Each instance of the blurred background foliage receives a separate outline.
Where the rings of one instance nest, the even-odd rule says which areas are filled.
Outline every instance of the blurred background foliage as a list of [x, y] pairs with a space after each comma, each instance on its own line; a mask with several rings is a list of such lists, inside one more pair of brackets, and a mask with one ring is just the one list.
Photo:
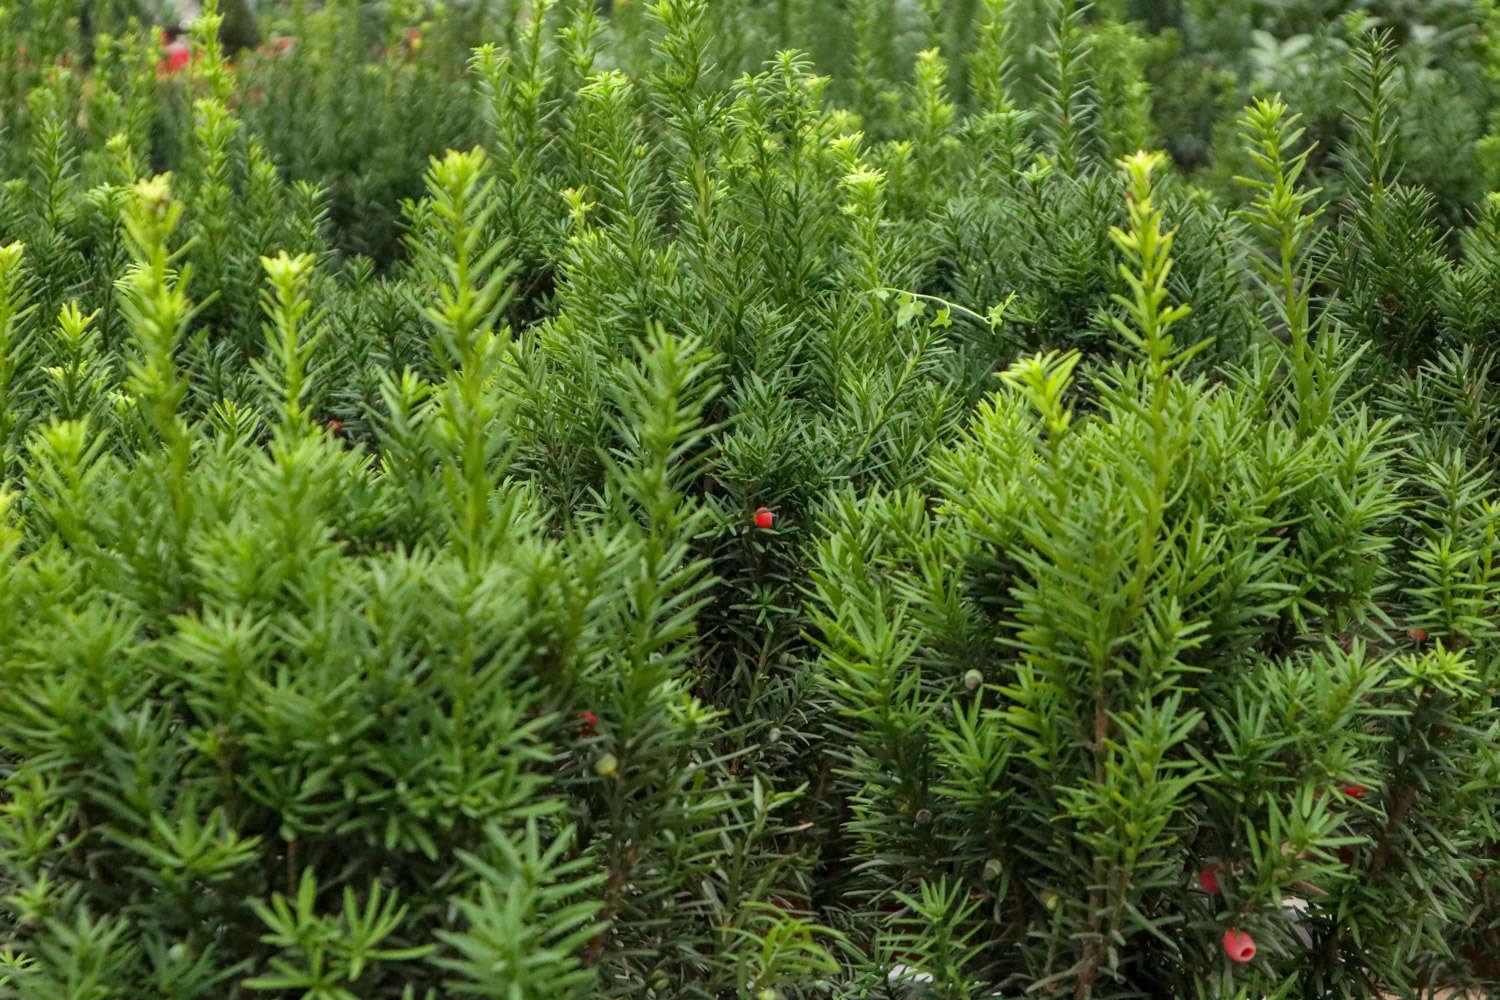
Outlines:
[[[1234, 115], [1251, 96], [1278, 93], [1301, 113], [1316, 150], [1308, 167], [1313, 179], [1337, 187], [1337, 177], [1322, 169], [1345, 139], [1352, 98], [1341, 82], [1352, 39], [1364, 27], [1388, 28], [1400, 52], [1396, 93], [1400, 121], [1402, 179], [1432, 191], [1436, 217], [1447, 228], [1461, 223], [1484, 192], [1500, 185], [1500, 17], [1494, 0], [1100, 0], [1078, 19], [1079, 51], [1097, 90], [1105, 131], [1137, 146], [1161, 145], [1182, 169], [1220, 198], [1243, 199], [1245, 193], [1231, 180], [1244, 164], [1236, 151]], [[300, 132], [299, 143], [268, 142], [289, 177], [332, 190], [338, 244], [388, 264], [399, 249], [395, 218], [378, 207], [396, 203], [385, 195], [415, 196], [427, 154], [474, 140], [473, 109], [439, 79], [461, 68], [468, 45], [476, 38], [514, 39], [518, 18], [525, 17], [527, 0], [226, 0], [220, 5], [222, 44], [253, 68], [238, 77], [242, 96], [267, 102], [252, 117], [255, 126], [282, 135]], [[982, 0], [829, 0], [818, 5], [772, 0], [717, 0], [712, 6], [711, 64], [722, 81], [755, 70], [773, 53], [793, 45], [810, 51], [818, 70], [834, 79], [833, 97], [859, 115], [870, 135], [887, 138], [897, 128], [897, 115], [918, 52], [935, 46], [947, 61], [945, 84], [962, 111], [974, 106], [972, 57], [984, 22]], [[1053, 0], [1014, 0], [1006, 6], [1012, 28], [1004, 41], [1013, 64], [1012, 99], [1029, 107], [1047, 86]], [[87, 42], [98, 35], [118, 35], [133, 21], [181, 28], [189, 0], [70, 0], [72, 15], [84, 26], [80, 60], [92, 57]], [[410, 119], [368, 114], [375, 77], [359, 84], [350, 75], [377, 75], [385, 88], [395, 68], [366, 65], [385, 53], [422, 78], [414, 84]], [[641, 39], [645, 5], [599, 0], [605, 38]], [[317, 58], [275, 67], [263, 65], [267, 39], [297, 37], [319, 49]], [[652, 54], [628, 43], [608, 46], [609, 56], [628, 72], [645, 65]], [[31, 19], [25, 28], [65, 44], [76, 36]], [[424, 53], [411, 53], [401, 43], [411, 29], [423, 28]], [[48, 4], [52, 18], [68, 19], [70, 4]], [[312, 82], [337, 85], [319, 95]]]

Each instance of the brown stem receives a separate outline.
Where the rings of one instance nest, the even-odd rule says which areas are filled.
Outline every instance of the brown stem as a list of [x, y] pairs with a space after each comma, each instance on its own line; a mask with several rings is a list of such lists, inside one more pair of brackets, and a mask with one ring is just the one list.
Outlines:
[[[1104, 960], [1104, 950], [1101, 944], [1103, 897], [1100, 887], [1105, 879], [1103, 861], [1096, 857], [1093, 868], [1093, 882], [1096, 887], [1090, 894], [1089, 936], [1085, 943], [1084, 959], [1075, 990], [1076, 1000], [1084, 1000], [1091, 995], [1092, 985]], [[1097, 786], [1104, 782], [1104, 752], [1109, 733], [1109, 717], [1103, 686], [1095, 690], [1095, 711], [1093, 731], [1094, 779]]]
[[611, 924], [618, 908], [620, 897], [636, 862], [638, 852], [636, 846], [632, 846], [625, 851], [622, 858], [612, 868], [605, 886], [605, 905], [601, 915], [602, 922], [606, 925], [590, 942], [585, 952], [584, 965], [591, 966], [597, 963], [601, 956], [609, 934]]
[[1372, 878], [1381, 874], [1389, 860], [1394, 849], [1395, 835], [1416, 802], [1417, 790], [1414, 785], [1406, 785], [1397, 791], [1394, 802], [1368, 870], [1368, 875]]

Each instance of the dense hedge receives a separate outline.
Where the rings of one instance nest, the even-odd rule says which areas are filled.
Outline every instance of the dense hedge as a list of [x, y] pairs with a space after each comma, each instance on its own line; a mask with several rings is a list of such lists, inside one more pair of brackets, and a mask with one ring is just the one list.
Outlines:
[[1488, 2], [715, 0], [260, 4], [260, 22], [225, 29], [216, 5], [170, 46], [129, 2], [0, 1], [0, 995], [49, 1000], [275, 996], [316, 998], [1416, 996], [1436, 987], [1500, 987], [1500, 517], [1494, 456], [1500, 437], [1500, 200], [1494, 198], [1500, 17]]

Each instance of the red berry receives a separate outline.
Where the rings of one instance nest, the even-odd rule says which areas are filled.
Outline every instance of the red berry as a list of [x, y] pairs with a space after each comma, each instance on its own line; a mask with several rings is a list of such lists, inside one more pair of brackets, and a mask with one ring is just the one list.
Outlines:
[[338, 419], [334, 418], [327, 421], [326, 428], [330, 433], [336, 436], [342, 435], [343, 431], [343, 425]]
[[754, 521], [757, 527], [761, 529], [770, 529], [773, 525], [775, 518], [775, 514], [766, 507], [759, 507], [755, 512], [754, 517]]
[[189, 46], [181, 40], [174, 41], [166, 47], [166, 68], [168, 73], [176, 73], [188, 65], [191, 57]]
[[597, 724], [597, 716], [591, 711], [584, 710], [578, 713], [580, 734], [586, 736], [594, 734]]
[[1365, 786], [1357, 784], [1349, 784], [1341, 787], [1341, 792], [1353, 798], [1361, 798], [1368, 790]]
[[1222, 943], [1225, 952], [1230, 959], [1237, 963], [1247, 963], [1254, 958], [1257, 950], [1254, 940], [1249, 933], [1232, 928], [1224, 932]]
[[1408, 638], [1417, 643], [1421, 643], [1426, 641], [1428, 637], [1426, 630], [1419, 627], [1414, 627], [1407, 631]]
[[1200, 886], [1205, 893], [1211, 896], [1220, 895], [1221, 889], [1217, 879], [1217, 871], [1220, 867], [1218, 863], [1211, 863], [1203, 868], [1199, 873], [1198, 878]]

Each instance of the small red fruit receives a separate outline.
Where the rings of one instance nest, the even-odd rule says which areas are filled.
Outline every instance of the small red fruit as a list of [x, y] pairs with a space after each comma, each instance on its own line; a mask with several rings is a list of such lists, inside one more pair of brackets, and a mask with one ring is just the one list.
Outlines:
[[337, 418], [328, 420], [325, 426], [330, 433], [336, 436], [341, 436], [343, 432], [343, 425]]
[[585, 710], [578, 713], [579, 723], [579, 731], [581, 735], [586, 736], [592, 735], [595, 731], [597, 724], [597, 716], [591, 711]]
[[772, 528], [775, 518], [775, 514], [767, 508], [762, 506], [755, 511], [754, 517], [754, 521], [757, 527], [764, 530]]
[[187, 66], [191, 59], [191, 53], [187, 42], [176, 40], [167, 45], [165, 49], [166, 55], [159, 68], [160, 72], [168, 75], [175, 74]]
[[1408, 638], [1414, 642], [1419, 643], [1425, 642], [1428, 638], [1428, 634], [1426, 630], [1419, 627], [1414, 627], [1407, 631]]
[[1217, 896], [1221, 894], [1221, 889], [1217, 879], [1217, 871], [1220, 867], [1218, 863], [1211, 863], [1199, 871], [1198, 880], [1203, 891], [1210, 896]]
[[1222, 945], [1227, 956], [1233, 961], [1241, 964], [1250, 962], [1255, 956], [1257, 948], [1254, 941], [1250, 934], [1241, 930], [1231, 928], [1225, 931], [1222, 941]]
[[1365, 786], [1357, 784], [1343, 785], [1340, 790], [1344, 794], [1357, 799], [1362, 797], [1368, 790]]

